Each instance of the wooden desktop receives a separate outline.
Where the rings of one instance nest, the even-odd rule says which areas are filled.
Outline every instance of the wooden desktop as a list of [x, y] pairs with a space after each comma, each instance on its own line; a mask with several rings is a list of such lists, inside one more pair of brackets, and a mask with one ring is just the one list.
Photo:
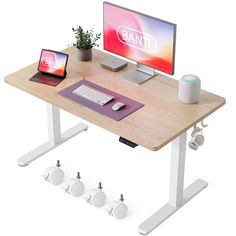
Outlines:
[[[197, 104], [189, 105], [181, 103], [178, 99], [178, 81], [160, 74], [141, 85], [122, 79], [131, 70], [136, 68], [133, 64], [129, 63], [128, 67], [118, 72], [112, 72], [100, 66], [100, 62], [109, 55], [103, 52], [93, 49], [93, 59], [89, 62], [84, 62], [78, 61], [76, 54], [76, 50], [73, 46], [63, 51], [70, 55], [67, 70], [67, 78], [60, 83], [57, 87], [46, 86], [42, 84], [29, 81], [29, 78], [35, 74], [37, 69], [37, 63], [29, 66], [6, 77], [5, 81], [14, 86], [61, 108], [120, 136], [121, 136], [151, 150], [156, 151], [168, 143], [219, 108], [224, 105], [225, 99], [221, 97], [202, 90], [200, 100]], [[83, 78], [111, 90], [145, 104], [145, 106], [122, 120], [118, 122], [78, 104], [62, 97], [56, 93], [67, 87], [83, 79]]]

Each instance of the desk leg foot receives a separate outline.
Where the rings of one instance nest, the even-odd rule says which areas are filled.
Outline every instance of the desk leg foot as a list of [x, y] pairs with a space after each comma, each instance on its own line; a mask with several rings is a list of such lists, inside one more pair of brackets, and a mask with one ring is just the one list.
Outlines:
[[186, 141], [187, 133], [185, 132], [178, 137], [172, 141], [171, 156], [171, 162], [170, 181], [169, 196], [169, 200], [167, 204], [163, 206], [160, 210], [155, 213], [140, 225], [139, 225], [138, 229], [141, 234], [145, 235], [149, 233], [153, 230], [180, 208], [196, 195], [202, 190], [207, 187], [208, 183], [206, 181], [199, 179], [197, 180], [184, 190], [184, 179], [185, 161]]
[[45, 143], [33, 150], [23, 156], [18, 159], [18, 165], [22, 167], [24, 167], [44, 154], [55, 148], [69, 139], [82, 132], [82, 131], [86, 131], [88, 128], [88, 126], [82, 123], [79, 124], [73, 127], [61, 134], [60, 141], [59, 141], [56, 143], [51, 142], [49, 141]]
[[56, 106], [48, 103], [47, 106], [48, 131], [48, 141], [30, 152], [18, 159], [18, 164], [23, 167], [26, 166], [31, 162], [35, 160], [44, 154], [48, 152], [79, 133], [88, 129], [87, 125], [81, 123], [71, 128], [63, 133], [61, 133], [60, 120], [60, 109]]
[[191, 199], [205, 188], [207, 187], [208, 183], [202, 179], [198, 179], [185, 189], [183, 193], [183, 201], [181, 205], [177, 207], [175, 207], [168, 203], [151, 216], [141, 224], [139, 225], [138, 230], [140, 234], [145, 235], [149, 234], [149, 233], [157, 227], [169, 217], [178, 210], [184, 205]]

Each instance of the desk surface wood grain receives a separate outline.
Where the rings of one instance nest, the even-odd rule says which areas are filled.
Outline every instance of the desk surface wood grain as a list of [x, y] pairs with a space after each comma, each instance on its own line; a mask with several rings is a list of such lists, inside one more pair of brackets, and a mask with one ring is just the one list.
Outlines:
[[[63, 51], [70, 55], [67, 68], [67, 78], [62, 81], [58, 86], [53, 87], [29, 81], [29, 78], [33, 76], [37, 71], [37, 62], [31, 65], [5, 77], [6, 82], [49, 103], [53, 104], [65, 110], [105, 129], [119, 136], [121, 136], [151, 150], [156, 151], [168, 143], [200, 121], [224, 105], [226, 101], [225, 98], [218, 96], [201, 89], [201, 97], [199, 102], [195, 104], [183, 104], [178, 99], [178, 81], [162, 75], [158, 75], [141, 85], [122, 79], [130, 70], [135, 69], [134, 65], [129, 62], [128, 67], [118, 72], [112, 72], [100, 66], [100, 62], [105, 58], [109, 56], [107, 53], [93, 49], [93, 59], [89, 62], [82, 62], [77, 60], [76, 48], [70, 47]], [[120, 121], [115, 121], [82, 105], [78, 104], [59, 95], [57, 93], [67, 87], [83, 79], [83, 78], [111, 90], [131, 98], [144, 104], [145, 106]]]

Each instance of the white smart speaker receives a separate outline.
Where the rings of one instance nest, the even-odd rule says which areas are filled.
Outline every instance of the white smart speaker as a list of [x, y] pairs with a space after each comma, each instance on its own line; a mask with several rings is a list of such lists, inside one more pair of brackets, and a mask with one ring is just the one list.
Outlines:
[[201, 81], [197, 76], [193, 75], [184, 75], [179, 81], [179, 85], [178, 96], [180, 101], [184, 103], [195, 103], [199, 101], [200, 95]]

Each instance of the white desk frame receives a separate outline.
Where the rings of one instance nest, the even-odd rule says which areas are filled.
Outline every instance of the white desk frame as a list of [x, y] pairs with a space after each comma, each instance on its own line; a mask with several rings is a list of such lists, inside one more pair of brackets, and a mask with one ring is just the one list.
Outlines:
[[[5, 81], [9, 84], [41, 99], [49, 103], [47, 108], [48, 124], [48, 141], [19, 159], [17, 163], [21, 166], [25, 166], [45, 153], [51, 150], [77, 134], [83, 131], [87, 130], [88, 126], [84, 124], [79, 124], [65, 132], [61, 134], [60, 125], [60, 108], [64, 109], [97, 125], [113, 133], [124, 137], [136, 142], [146, 148], [155, 151], [172, 141], [169, 198], [168, 203], [141, 224], [139, 225], [138, 229], [141, 234], [148, 234], [208, 185], [206, 181], [199, 179], [184, 189], [184, 176], [185, 162], [186, 140], [186, 133], [187, 129], [204, 119], [224, 105], [227, 99], [201, 89], [201, 97], [200, 102], [192, 106], [181, 104], [178, 100], [176, 96], [178, 88], [178, 81], [160, 74], [145, 84], [143, 90], [138, 86], [122, 80], [131, 70], [135, 69], [135, 65], [130, 63], [128, 70], [121, 70], [114, 74], [98, 65], [109, 55], [99, 50], [93, 49], [94, 58], [84, 67], [84, 62], [77, 60], [77, 49], [72, 46], [62, 51], [68, 54], [74, 59], [70, 61], [70, 72], [67, 79], [58, 87], [51, 89], [46, 86], [42, 86], [29, 82], [28, 80], [37, 67], [36, 63], [5, 77]], [[99, 85], [104, 85], [105, 87], [123, 94], [129, 93], [133, 94], [132, 99], [139, 101], [147, 105], [145, 109], [140, 109], [137, 114], [133, 113], [131, 118], [127, 117], [127, 121], [122, 121], [118, 124], [104, 117], [104, 120], [99, 114], [97, 119], [96, 114], [81, 107], [75, 108], [74, 103], [58, 96], [58, 92], [79, 81], [85, 75], [90, 80]], [[156, 96], [157, 91], [160, 91], [157, 97], [159, 103], [155, 106], [152, 99]], [[146, 131], [152, 131], [147, 136], [147, 140], [140, 134]], [[162, 128], [158, 128], [154, 126], [159, 121]], [[181, 121], [181, 125], [174, 127], [174, 123]], [[177, 106], [174, 113], [171, 112], [176, 103]], [[136, 131], [133, 135], [129, 135], [135, 127]], [[159, 132], [164, 133], [160, 140]], [[171, 96], [164, 96], [167, 92]], [[168, 121], [168, 115], [172, 117]], [[155, 129], [151, 130], [151, 124]], [[139, 130], [139, 123], [142, 125]], [[162, 109], [166, 105], [166, 110]], [[47, 93], [51, 93], [49, 97]], [[159, 109], [160, 113], [156, 113]], [[153, 142], [149, 142], [151, 138]], [[134, 118], [134, 125], [132, 122]]]
[[46, 153], [55, 148], [69, 139], [82, 132], [87, 130], [88, 126], [82, 123], [80, 123], [73, 127], [63, 133], [61, 133], [60, 120], [60, 109], [56, 106], [48, 103], [47, 106], [48, 131], [48, 141], [31, 151], [18, 159], [18, 164], [23, 167], [23, 166], [27, 166], [27, 165], [41, 156]]
[[169, 202], [160, 209], [141, 224], [139, 225], [138, 229], [140, 234], [147, 235], [175, 212], [196, 195], [202, 190], [207, 187], [208, 183], [206, 181], [199, 179], [194, 182], [184, 190], [184, 179], [185, 161], [186, 141], [187, 131], [178, 137], [172, 142], [171, 153], [171, 162], [170, 177], [169, 198]]
[[[197, 180], [184, 190], [184, 179], [185, 161], [186, 141], [187, 131], [172, 141], [171, 158], [170, 182], [169, 197], [169, 202], [160, 209], [141, 224], [139, 225], [138, 229], [140, 233], [144, 235], [148, 234], [179, 209], [192, 198], [202, 190], [207, 187], [208, 183], [206, 181], [199, 179]], [[55, 148], [64, 142], [78, 134], [88, 129], [88, 126], [82, 123], [75, 126], [61, 134], [60, 121], [60, 110], [58, 107], [48, 103], [47, 106], [48, 130], [48, 141], [30, 152], [26, 154], [18, 159], [18, 164], [21, 166], [26, 166], [30, 163], [38, 158], [44, 154]]]

